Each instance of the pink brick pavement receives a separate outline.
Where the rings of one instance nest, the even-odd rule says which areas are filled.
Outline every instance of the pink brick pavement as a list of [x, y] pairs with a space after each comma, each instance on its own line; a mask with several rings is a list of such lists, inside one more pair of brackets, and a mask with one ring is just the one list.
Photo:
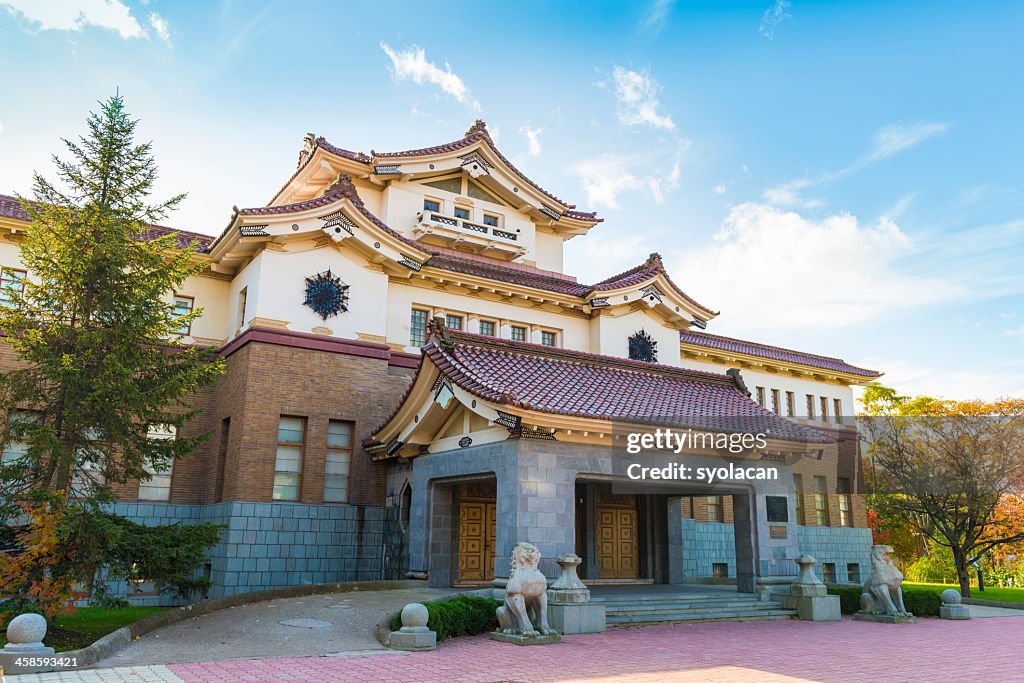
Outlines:
[[795, 621], [674, 625], [613, 629], [604, 634], [567, 636], [560, 645], [524, 648], [488, 640], [486, 636], [456, 639], [440, 645], [436, 651], [408, 654], [250, 660], [172, 665], [168, 667], [187, 682], [259, 682], [458, 683], [586, 681], [590, 683], [684, 681], [931, 681], [1024, 681], [1024, 617], [1005, 617], [956, 622], [921, 618], [915, 625], [889, 625], [858, 622], [846, 617], [842, 622], [820, 623]]

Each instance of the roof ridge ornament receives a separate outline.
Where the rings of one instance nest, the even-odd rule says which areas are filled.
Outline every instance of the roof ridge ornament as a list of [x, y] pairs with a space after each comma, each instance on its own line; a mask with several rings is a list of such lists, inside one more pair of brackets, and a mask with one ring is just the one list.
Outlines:
[[734, 380], [738, 389], [743, 392], [749, 397], [751, 396], [751, 392], [746, 385], [739, 368], [731, 368], [726, 371], [726, 374]]
[[490, 136], [484, 120], [477, 118], [466, 132], [463, 137], [467, 138], [471, 136], [479, 134], [490, 138]]

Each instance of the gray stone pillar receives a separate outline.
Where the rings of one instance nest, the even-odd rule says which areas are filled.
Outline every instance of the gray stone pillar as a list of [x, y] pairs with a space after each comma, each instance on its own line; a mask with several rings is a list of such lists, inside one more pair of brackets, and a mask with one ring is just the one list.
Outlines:
[[585, 579], [597, 579], [599, 575], [596, 532], [597, 522], [597, 494], [598, 484], [588, 482], [585, 486], [585, 511], [584, 515], [585, 521], [584, 530], [585, 563]]
[[431, 499], [429, 539], [429, 577], [428, 584], [432, 587], [450, 587], [456, 578], [454, 564], [457, 551], [455, 527], [458, 523], [458, 512], [454, 500], [454, 486], [450, 484], [441, 484], [433, 483], [431, 487]]
[[667, 533], [668, 574], [667, 581], [672, 584], [679, 584], [685, 582], [685, 571], [683, 553], [682, 528], [682, 496], [668, 496], [666, 501], [667, 515], [666, 523]]
[[758, 541], [757, 536], [758, 528], [756, 496], [752, 493], [733, 494], [734, 530], [735, 538], [737, 591], [751, 593], [756, 590], [756, 582], [758, 562]]

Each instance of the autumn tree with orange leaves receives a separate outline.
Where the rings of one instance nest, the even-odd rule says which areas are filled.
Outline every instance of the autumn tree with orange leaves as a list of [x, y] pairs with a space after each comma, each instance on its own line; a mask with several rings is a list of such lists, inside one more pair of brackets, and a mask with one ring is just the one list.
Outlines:
[[912, 398], [900, 395], [894, 390], [876, 383], [868, 387], [862, 400], [867, 413], [860, 418], [861, 431], [867, 441], [866, 479], [876, 508], [881, 515], [913, 520], [924, 536], [951, 550], [962, 595], [970, 597], [970, 562], [1001, 547], [1024, 542], [1024, 522], [1010, 502], [1017, 500], [1024, 489], [1024, 399], [1003, 399], [992, 402], [939, 400], [928, 397]]

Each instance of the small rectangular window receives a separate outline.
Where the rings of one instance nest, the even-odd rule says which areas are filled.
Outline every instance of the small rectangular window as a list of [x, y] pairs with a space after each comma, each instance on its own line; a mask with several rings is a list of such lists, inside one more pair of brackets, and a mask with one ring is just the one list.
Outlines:
[[487, 336], [495, 336], [496, 325], [494, 321], [481, 320], [479, 324], [480, 324], [480, 334]]
[[791, 417], [795, 417], [795, 396], [794, 392], [788, 391], [786, 393], [787, 416]]
[[708, 520], [710, 522], [723, 522], [724, 520], [723, 508], [721, 496], [706, 496]]
[[24, 293], [27, 271], [18, 269], [4, 267], [0, 272], [0, 305], [7, 306], [15, 306], [22, 297]]
[[279, 420], [273, 489], [273, 500], [295, 501], [299, 499], [301, 470], [304, 450], [305, 418], [281, 416]]
[[517, 341], [526, 341], [526, 328], [521, 326], [511, 326], [511, 339]]
[[434, 199], [430, 198], [424, 198], [423, 205], [423, 210], [431, 212], [440, 212], [441, 208], [441, 204], [439, 200]]
[[838, 399], [833, 399], [833, 408], [834, 406], [833, 414], [834, 422], [841, 425], [843, 422], [842, 400], [837, 398]]
[[[175, 318], [181, 317], [187, 315], [193, 311], [194, 301], [193, 297], [177, 295], [174, 299], [172, 314]], [[191, 331], [191, 321], [183, 321], [181, 325], [176, 331], [177, 334], [184, 336], [190, 335]]]
[[445, 326], [450, 329], [455, 330], [461, 331], [463, 326], [463, 320], [462, 316], [450, 314], [447, 314], [445, 318]]
[[756, 389], [757, 403], [762, 407], [766, 407], [766, 392], [764, 387], [758, 386]]
[[828, 421], [829, 406], [828, 405], [828, 397], [820, 397], [820, 407], [821, 411], [820, 416], [821, 421]]
[[8, 440], [4, 445], [0, 458], [0, 464], [10, 464], [21, 459], [27, 455], [29, 446], [28, 436], [23, 433], [30, 424], [39, 420], [39, 414], [27, 411], [13, 411], [8, 418], [7, 432]]
[[805, 519], [803, 501], [804, 495], [802, 475], [798, 474], [794, 474], [794, 499], [797, 525], [806, 525]]
[[[145, 463], [144, 468], [151, 476], [150, 481], [140, 482], [138, 496], [138, 500], [157, 501], [169, 501], [174, 462], [172, 461], [165, 470], [157, 471], [150, 462]], [[153, 425], [147, 432], [147, 439], [176, 439], [176, 428], [172, 425]]]
[[498, 216], [484, 213], [483, 216], [483, 224], [488, 226], [495, 227], [499, 227], [499, 220]]
[[823, 563], [822, 568], [822, 579], [825, 584], [834, 584], [836, 581], [836, 570], [835, 563]]
[[714, 578], [728, 578], [728, 563], [712, 563], [712, 574]]
[[352, 423], [332, 420], [328, 424], [327, 447], [327, 455], [325, 467], [324, 490], [324, 502], [347, 502], [352, 448]]
[[851, 584], [860, 584], [861, 582], [859, 567], [859, 563], [847, 563], [847, 582]]
[[777, 414], [781, 414], [781, 397], [779, 389], [771, 389], [772, 401], [772, 408], [773, 412]]
[[454, 216], [459, 219], [468, 220], [470, 219], [470, 210], [462, 207], [454, 207]]
[[788, 498], [785, 496], [766, 496], [766, 504], [767, 522], [788, 523]]
[[413, 308], [411, 312], [410, 329], [410, 346], [421, 347], [426, 343], [427, 335], [427, 329], [428, 311]]
[[557, 336], [555, 332], [545, 331], [541, 331], [541, 343], [546, 346], [556, 347], [557, 343]]
[[818, 526], [829, 526], [829, 515], [827, 495], [827, 479], [823, 476], [814, 476], [814, 497], [816, 522]]
[[814, 419], [815, 412], [814, 403], [814, 396], [810, 394], [806, 394], [806, 399], [807, 419]]

